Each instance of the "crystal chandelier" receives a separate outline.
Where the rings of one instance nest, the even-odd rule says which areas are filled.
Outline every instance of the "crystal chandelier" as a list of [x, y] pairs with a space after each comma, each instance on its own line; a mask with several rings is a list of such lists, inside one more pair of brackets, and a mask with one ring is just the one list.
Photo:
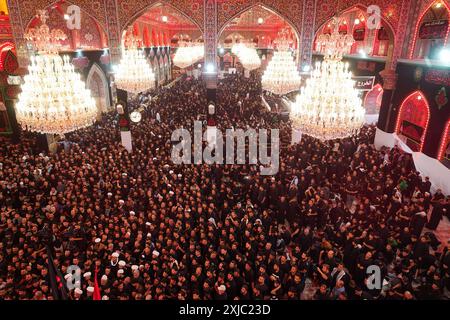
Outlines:
[[323, 141], [348, 137], [356, 133], [363, 126], [365, 112], [358, 90], [354, 88], [355, 83], [352, 79], [352, 74], [348, 69], [348, 64], [341, 61], [344, 53], [348, 51], [353, 42], [352, 36], [340, 35], [337, 26], [332, 34], [324, 37], [320, 40], [325, 52], [324, 62], [316, 64], [315, 68], [295, 101], [292, 105], [291, 118], [294, 127], [298, 128], [304, 133]]
[[231, 51], [234, 55], [239, 56], [239, 55], [241, 51], [245, 46], [243, 43], [239, 42], [240, 43], [234, 43], [232, 47]]
[[262, 77], [262, 85], [263, 89], [278, 95], [282, 95], [299, 89], [301, 82], [301, 78], [296, 66], [295, 62], [289, 49], [289, 42], [286, 30], [283, 30], [280, 35], [279, 39], [277, 42], [277, 47], [278, 51], [275, 51], [273, 56], [266, 69]]
[[86, 89], [85, 85], [69, 60], [68, 56], [61, 57], [58, 53], [59, 41], [66, 39], [66, 35], [60, 30], [50, 30], [46, 23], [48, 16], [46, 10], [39, 10], [37, 15], [42, 24], [39, 28], [30, 29], [24, 36], [38, 53], [30, 58], [31, 63], [28, 68], [29, 73], [24, 78], [24, 83], [21, 88], [16, 107], [16, 118], [24, 130], [50, 134], [63, 134], [92, 125], [96, 119], [97, 109], [95, 101], [91, 96], [90, 90]]
[[179, 42], [179, 46], [177, 50], [173, 59], [174, 65], [182, 69], [186, 68], [190, 66], [198, 61], [203, 58], [204, 54], [204, 46], [198, 43], [193, 45], [182, 39]]
[[139, 41], [133, 33], [131, 28], [128, 32], [128, 36], [125, 43], [123, 44], [122, 57], [120, 63], [115, 70], [115, 81], [117, 88], [124, 90], [133, 94], [137, 94], [154, 88], [155, 84], [155, 75], [150, 65], [146, 59], [143, 50], [139, 49]]
[[[235, 51], [244, 68], [250, 71], [257, 69], [261, 66], [261, 60], [253, 44], [249, 43], [247, 44], [240, 44], [236, 47]], [[234, 45], [233, 48], [235, 48]]]

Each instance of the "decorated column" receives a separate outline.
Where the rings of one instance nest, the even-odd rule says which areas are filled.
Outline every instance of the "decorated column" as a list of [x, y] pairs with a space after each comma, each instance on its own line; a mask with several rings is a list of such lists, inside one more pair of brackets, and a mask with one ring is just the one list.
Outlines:
[[20, 67], [27, 67], [29, 62], [28, 57], [28, 52], [25, 37], [24, 39], [25, 27], [27, 27], [23, 25], [20, 12], [20, 0], [8, 0], [9, 15], [12, 32], [16, 46], [17, 59]]
[[205, 59], [203, 69], [203, 76], [206, 82], [207, 96], [209, 102], [215, 104], [216, 98], [218, 68], [216, 63], [217, 51], [217, 0], [204, 0], [204, 35]]
[[20, 130], [17, 121], [14, 108], [20, 88], [21, 79], [22, 75], [18, 74], [21, 70], [18, 70], [18, 62], [12, 51], [8, 51], [5, 58], [3, 70], [0, 74], [0, 135], [11, 135], [13, 144], [19, 142], [20, 134]]
[[117, 2], [116, 0], [105, 0], [106, 11], [107, 23], [107, 30], [109, 41], [110, 60], [111, 64], [115, 65], [119, 63], [121, 54], [120, 51], [121, 37], [120, 30], [120, 26], [118, 17]]
[[299, 47], [301, 48], [300, 51], [299, 68], [311, 68], [313, 46], [315, 30], [316, 3], [317, 0], [304, 0], [304, 7], [303, 12], [301, 37]]
[[398, 106], [392, 106], [392, 99], [396, 88], [397, 80], [396, 68], [398, 60], [401, 56], [406, 36], [406, 32], [408, 25], [410, 16], [412, 11], [411, 7], [414, 1], [410, 0], [403, 0], [400, 14], [398, 26], [395, 36], [394, 48], [392, 54], [388, 54], [385, 70], [379, 73], [383, 79], [383, 94], [378, 123], [378, 129], [387, 132], [392, 133], [394, 129], [390, 124], [395, 118]]

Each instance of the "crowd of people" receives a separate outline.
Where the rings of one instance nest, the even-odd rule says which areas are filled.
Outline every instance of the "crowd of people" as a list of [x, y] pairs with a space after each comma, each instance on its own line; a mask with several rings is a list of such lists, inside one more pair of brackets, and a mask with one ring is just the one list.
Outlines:
[[[73, 283], [65, 291], [69, 300], [91, 300], [97, 287], [103, 300], [191, 299], [195, 300], [302, 299], [331, 300], [362, 299], [448, 299], [450, 291], [450, 243], [441, 243], [431, 231], [437, 228], [442, 219], [449, 219], [449, 198], [438, 192], [432, 194], [430, 181], [419, 176], [410, 156], [397, 149], [377, 151], [373, 145], [375, 127], [363, 127], [356, 137], [324, 143], [304, 135], [297, 144], [290, 144], [291, 125], [266, 109], [261, 102], [261, 85], [257, 74], [248, 79], [237, 75], [221, 80], [219, 84], [215, 117], [220, 128], [280, 128], [281, 147], [279, 172], [273, 176], [261, 176], [257, 165], [174, 165], [171, 160], [171, 132], [181, 127], [190, 128], [195, 120], [206, 121], [208, 103], [203, 81], [183, 78], [170, 88], [160, 90], [157, 96], [147, 100], [140, 124], [132, 124], [133, 152], [129, 153], [121, 146], [116, 113], [107, 114], [92, 127], [66, 135], [71, 147], [50, 155], [35, 149], [34, 137], [23, 134], [20, 144], [0, 143], [0, 299], [55, 299], [52, 268], [65, 278], [61, 282]], [[380, 268], [380, 286], [367, 270], [374, 266]], [[70, 273], [75, 265], [82, 273]]]

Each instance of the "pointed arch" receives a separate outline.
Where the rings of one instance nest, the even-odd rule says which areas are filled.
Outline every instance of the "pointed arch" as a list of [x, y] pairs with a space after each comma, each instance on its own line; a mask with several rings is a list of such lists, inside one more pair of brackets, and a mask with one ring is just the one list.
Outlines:
[[107, 112], [111, 108], [111, 103], [109, 85], [108, 81], [104, 72], [98, 64], [94, 63], [91, 68], [86, 79], [86, 87], [91, 90], [92, 95], [96, 101], [97, 106], [99, 113]]
[[400, 106], [397, 118], [395, 132], [404, 136], [410, 141], [420, 146], [414, 150], [420, 152], [422, 151], [427, 132], [430, 116], [430, 109], [429, 104], [424, 94], [419, 90], [412, 93], [405, 98]]
[[35, 0], [20, 0], [21, 4], [20, 5], [21, 18], [23, 22], [24, 29], [26, 30], [34, 19], [36, 14], [36, 9], [46, 9], [54, 7], [59, 4], [64, 3], [71, 5], [75, 5], [80, 7], [81, 11], [92, 19], [97, 22], [102, 31], [106, 34], [106, 17], [104, 13], [105, 8], [102, 1], [85, 1], [67, 0], [41, 0], [37, 5]]
[[[411, 49], [409, 53], [409, 59], [413, 59], [414, 54], [416, 49], [418, 35], [420, 26], [424, 17], [427, 13], [432, 7], [432, 6], [437, 4], [439, 3], [443, 4], [447, 11], [448, 16], [450, 17], [450, 5], [445, 1], [437, 0], [433, 0], [423, 9], [418, 18], [416, 21], [416, 25], [415, 25], [412, 44]], [[447, 30], [444, 42], [444, 47], [447, 43], [448, 37], [450, 29], [450, 24], [447, 25]]]
[[[340, 11], [335, 15], [341, 17], [354, 11], [359, 11], [360, 16], [364, 17], [365, 22], [368, 20], [369, 16], [367, 12], [368, 6], [360, 3], [358, 3]], [[394, 47], [395, 35], [394, 28], [391, 22], [381, 13], [381, 25], [386, 31], [388, 35], [389, 39], [389, 43], [388, 47]], [[333, 17], [330, 17], [316, 27], [316, 31], [315, 31], [313, 48], [316, 48], [316, 42], [317, 38], [321, 32], [325, 33], [328, 28], [328, 24], [332, 21]], [[372, 46], [372, 51], [369, 55], [373, 55], [374, 48], [376, 43], [376, 38], [381, 29], [377, 29]], [[352, 27], [350, 31], [347, 26], [347, 30], [352, 33], [351, 34], [353, 37], [353, 32], [355, 29], [355, 24], [351, 23]], [[352, 47], [352, 51], [356, 51], [354, 49], [355, 43]], [[386, 50], [386, 54], [389, 55], [389, 50]], [[329, 32], [333, 31], [330, 28]], [[391, 49], [391, 54], [393, 51]]]
[[297, 41], [297, 46], [300, 47], [301, 36], [301, 30], [292, 20], [275, 8], [262, 2], [258, 2], [244, 7], [233, 15], [227, 18], [219, 27], [217, 35], [217, 39], [220, 39], [224, 31], [230, 23], [232, 21], [240, 16], [246, 12], [256, 7], [260, 7], [269, 12], [276, 15], [285, 21], [292, 29]]
[[442, 135], [439, 150], [438, 155], [438, 159], [439, 161], [443, 161], [448, 149], [450, 148], [450, 119], [449, 119], [446, 124], [445, 128]]
[[160, 5], [167, 6], [174, 10], [178, 13], [182, 15], [183, 17], [191, 22], [203, 33], [203, 26], [199, 24], [196, 20], [192, 18], [182, 10], [174, 5], [168, 1], [165, 1], [161, 0], [159, 1], [155, 1], [142, 8], [133, 14], [129, 17], [127, 19], [121, 26], [121, 34], [141, 16], [147, 11], [151, 9]]
[[379, 114], [383, 92], [382, 86], [378, 83], [368, 92], [367, 93], [364, 98], [364, 107], [366, 110], [366, 114]]
[[[66, 34], [67, 38], [65, 41], [60, 41], [60, 43], [73, 50], [79, 49], [77, 45], [83, 45], [88, 48], [102, 49], [108, 47], [108, 39], [105, 26], [105, 22], [103, 20], [103, 15], [96, 14], [96, 10], [94, 8], [90, 8], [89, 2], [82, 2], [62, 0], [58, 0], [56, 1], [51, 1], [46, 5], [40, 8], [47, 10], [49, 17], [47, 24], [52, 28], [57, 23], [56, 28], [60, 29]], [[72, 5], [74, 5], [80, 8], [81, 29], [70, 30], [67, 26], [67, 22], [64, 17], [67, 8]], [[25, 32], [30, 28], [34, 28], [39, 21], [39, 20], [36, 16], [36, 7], [33, 7], [33, 15], [29, 18], [25, 19], [24, 32]], [[53, 20], [51, 15], [54, 15]]]

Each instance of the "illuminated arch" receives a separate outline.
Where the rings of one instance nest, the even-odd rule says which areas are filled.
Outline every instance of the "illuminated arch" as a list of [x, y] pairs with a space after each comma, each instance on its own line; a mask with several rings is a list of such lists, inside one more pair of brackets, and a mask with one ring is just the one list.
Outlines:
[[269, 12], [276, 15], [288, 24], [293, 31], [297, 41], [297, 48], [300, 48], [300, 32], [298, 28], [294, 22], [282, 13], [276, 9], [268, 5], [261, 3], [256, 3], [243, 8], [230, 17], [225, 21], [223, 23], [218, 31], [217, 36], [217, 42], [220, 39], [224, 31], [230, 23], [232, 21], [240, 16], [246, 12], [256, 7], [260, 7]]
[[121, 34], [131, 25], [136, 22], [139, 17], [143, 15], [146, 11], [150, 10], [160, 5], [167, 6], [183, 16], [186, 20], [188, 20], [194, 24], [199, 30], [203, 35], [203, 29], [201, 25], [187, 14], [184, 12], [179, 8], [168, 2], [162, 1], [156, 1], [152, 3], [139, 10], [126, 20], [126, 22], [122, 25]]
[[[61, 1], [62, 0], [58, 0], [54, 1], [49, 1], [49, 3], [42, 8], [48, 10], [55, 7], [55, 5], [61, 4], [74, 5], [78, 6], [83, 14], [85, 14], [95, 21], [100, 32], [101, 31], [105, 35], [107, 34], [106, 29], [106, 28], [103, 23], [98, 20], [95, 14], [90, 13], [90, 8], [89, 8], [81, 3], [81, 4], [76, 1], [67, 0]], [[26, 18], [26, 23], [24, 24], [25, 28], [24, 29], [26, 30], [31, 26], [33, 22], [36, 18], [35, 13], [35, 11], [33, 11], [32, 16], [28, 18]]]
[[[422, 151], [427, 132], [430, 116], [430, 110], [428, 101], [421, 91], [415, 91], [405, 98], [400, 106], [397, 118], [395, 131], [397, 134], [401, 134], [420, 144], [420, 145], [417, 151], [421, 152]], [[408, 128], [403, 128], [403, 122], [406, 121], [412, 124], [408, 133], [407, 132]], [[424, 130], [421, 134], [414, 131], [414, 126], [420, 127]], [[412, 139], [418, 138], [419, 141]], [[417, 137], [412, 136], [417, 134]]]
[[4, 63], [7, 53], [11, 50], [14, 54], [15, 50], [15, 45], [14, 43], [10, 41], [7, 41], [0, 44], [0, 71], [2, 71], [4, 67]]
[[[358, 2], [357, 4], [351, 6], [347, 8], [340, 11], [336, 14], [339, 18], [353, 11], [358, 11], [359, 16], [364, 16], [364, 23], [368, 20], [369, 16], [367, 13], [367, 6]], [[389, 20], [381, 13], [381, 25], [386, 31], [389, 36], [389, 45], [393, 47], [395, 38], [394, 28]], [[317, 38], [324, 29], [326, 29], [328, 24], [332, 21], [333, 17], [326, 20], [318, 26], [317, 26], [314, 38], [313, 48], [317, 47], [316, 46], [316, 42]], [[356, 26], [353, 24], [351, 33], [353, 37], [353, 32]], [[378, 29], [376, 35], [374, 38], [374, 43], [379, 31]], [[372, 54], [373, 52], [373, 44], [372, 46]], [[386, 53], [389, 55], [389, 52]]]
[[[410, 52], [409, 53], [409, 59], [413, 59], [414, 53], [415, 53], [419, 28], [426, 13], [430, 10], [432, 6], [437, 4], [438, 3], [442, 3], [446, 9], [450, 20], [450, 7], [449, 5], [446, 1], [434, 0], [429, 3], [421, 13], [419, 17], [416, 21], [414, 32], [413, 40]], [[444, 47], [447, 43], [447, 41], [450, 29], [450, 22], [447, 28], [447, 33], [444, 42]]]
[[[90, 23], [94, 23], [99, 36], [99, 44], [98, 48], [94, 46], [92, 48], [99, 49], [108, 48], [108, 37], [104, 25], [99, 21], [95, 15], [91, 14], [89, 10], [84, 6], [73, 1], [65, 1], [57, 0], [59, 1], [54, 1], [45, 6], [44, 9], [51, 15], [55, 10], [60, 16], [64, 26], [63, 31], [65, 31], [68, 38], [67, 41], [73, 40], [72, 38], [73, 36], [71, 32], [73, 30], [64, 30], [66, 28], [65, 23], [64, 16], [65, 12], [62, 10], [61, 5], [67, 6], [74, 5], [78, 6], [82, 15], [81, 18], [86, 17], [88, 18]], [[29, 19], [25, 25], [25, 32], [30, 28], [35, 27], [36, 23], [39, 21], [35, 15]], [[84, 31], [83, 26], [77, 31]], [[70, 48], [76, 49], [78, 48], [72, 48], [72, 43], [70, 43]], [[84, 39], [89, 42], [87, 38]], [[82, 42], [80, 37], [79, 41]], [[81, 38], [81, 32], [80, 35]]]
[[[369, 92], [368, 91], [364, 98], [364, 107], [366, 110], [366, 114], [376, 114], [380, 111], [378, 106], [381, 105], [381, 101], [383, 94], [383, 90], [381, 85], [380, 84], [376, 84]], [[376, 108], [378, 112], [372, 113], [368, 113], [367, 107], [368, 99], [374, 97], [375, 97], [375, 100]]]
[[[86, 79], [86, 87], [91, 90], [95, 99], [100, 113], [106, 112], [111, 106], [109, 91], [109, 86], [108, 81], [103, 70], [99, 66], [98, 64], [94, 63], [91, 68]], [[102, 101], [96, 101], [101, 99]]]
[[449, 119], [446, 124], [445, 129], [441, 138], [441, 141], [438, 154], [438, 160], [441, 161], [444, 159], [444, 156], [448, 146], [449, 146], [450, 142], [450, 119]]

